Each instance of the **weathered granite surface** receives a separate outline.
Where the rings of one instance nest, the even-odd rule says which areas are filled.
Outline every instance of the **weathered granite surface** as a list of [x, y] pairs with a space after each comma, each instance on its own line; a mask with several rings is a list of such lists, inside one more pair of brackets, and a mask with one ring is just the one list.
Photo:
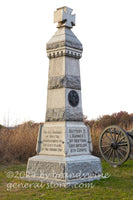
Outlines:
[[61, 183], [63, 186], [65, 183], [66, 187], [68, 185], [70, 186], [76, 183], [88, 182], [95, 180], [99, 180], [102, 175], [102, 171], [100, 159], [94, 156], [90, 155], [65, 157], [51, 156], [47, 156], [39, 155], [41, 156], [36, 156], [29, 159], [27, 169], [26, 179], [32, 180], [30, 181], [37, 180], [46, 182]]
[[71, 106], [68, 98], [69, 94], [73, 89], [67, 88], [60, 88], [58, 89], [48, 89], [47, 106], [46, 116], [45, 120], [48, 121], [68, 121], [83, 121], [82, 103], [81, 100], [81, 90], [73, 90], [77, 92], [79, 99], [78, 105], [75, 107]]
[[83, 49], [82, 45], [81, 43], [75, 35], [70, 29], [66, 27], [61, 27], [63, 28], [58, 29], [54, 35], [48, 42], [46, 46], [47, 51], [50, 50], [54, 49], [54, 50], [58, 48], [59, 49], [65, 46], [66, 47], [67, 47], [80, 50], [82, 53]]
[[81, 90], [81, 88], [80, 77], [78, 76], [72, 76], [68, 75], [66, 76], [54, 77], [50, 77], [48, 83], [48, 89], [53, 89], [64, 88], [68, 88]]
[[69, 108], [56, 108], [54, 109], [47, 109], [46, 116], [46, 121], [83, 121], [83, 115], [81, 111], [82, 110], [76, 109], [75, 109], [74, 113], [73, 110]]

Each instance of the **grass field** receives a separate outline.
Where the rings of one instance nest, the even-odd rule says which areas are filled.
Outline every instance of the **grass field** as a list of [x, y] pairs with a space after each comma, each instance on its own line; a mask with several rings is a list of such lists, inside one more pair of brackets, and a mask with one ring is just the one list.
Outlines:
[[26, 169], [26, 164], [8, 165], [0, 165], [0, 200], [21, 200], [19, 199], [27, 200], [31, 199], [35, 200], [40, 199], [48, 200], [52, 199], [61, 200], [80, 200], [84, 199], [89, 200], [87, 199], [96, 200], [118, 200], [116, 199], [125, 200], [133, 200], [133, 160], [129, 160], [120, 167], [116, 168], [111, 167], [104, 161], [102, 161], [103, 175], [105, 176], [109, 176], [109, 178], [104, 178], [99, 181], [95, 181], [91, 183], [87, 184], [80, 184], [75, 187], [71, 188], [57, 188], [56, 185], [51, 187], [47, 184], [35, 183], [28, 182], [20, 180], [19, 177], [23, 177]]

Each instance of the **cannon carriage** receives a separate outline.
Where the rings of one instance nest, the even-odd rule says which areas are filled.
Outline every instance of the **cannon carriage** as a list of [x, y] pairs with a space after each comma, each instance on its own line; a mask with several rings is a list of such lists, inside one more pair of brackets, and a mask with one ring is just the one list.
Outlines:
[[118, 126], [114, 125], [112, 126], [108, 126], [107, 128], [103, 129], [105, 130], [101, 133], [99, 141], [99, 146], [100, 152], [105, 161], [107, 161], [111, 166], [115, 167], [119, 166], [124, 163], [128, 159], [131, 154], [131, 151], [133, 147], [133, 130], [129, 132], [127, 132], [122, 128]]

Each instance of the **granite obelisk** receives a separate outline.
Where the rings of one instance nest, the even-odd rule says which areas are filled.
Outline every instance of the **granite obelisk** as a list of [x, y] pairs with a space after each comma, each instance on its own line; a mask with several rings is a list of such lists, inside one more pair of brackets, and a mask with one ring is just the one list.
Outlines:
[[67, 7], [60, 7], [54, 13], [54, 22], [58, 23], [56, 32], [46, 45], [47, 55], [49, 59], [49, 67], [47, 101], [46, 119], [44, 125], [40, 127], [37, 144], [37, 155], [28, 160], [26, 177], [30, 180], [39, 180], [64, 184], [67, 185], [71, 185], [83, 182], [91, 181], [99, 178], [102, 171], [100, 159], [91, 155], [92, 144], [89, 130], [84, 124], [83, 119], [82, 104], [81, 93], [80, 70], [79, 61], [82, 55], [83, 48], [81, 43], [71, 30], [75, 23], [75, 15], [71, 14], [73, 10]]

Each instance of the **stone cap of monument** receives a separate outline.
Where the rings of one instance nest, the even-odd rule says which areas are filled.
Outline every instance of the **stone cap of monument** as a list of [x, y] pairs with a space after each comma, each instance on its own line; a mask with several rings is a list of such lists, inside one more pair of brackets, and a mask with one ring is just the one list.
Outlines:
[[68, 47], [80, 50], [81, 52], [83, 49], [82, 44], [71, 30], [72, 26], [76, 25], [75, 24], [75, 15], [72, 15], [72, 9], [67, 7], [60, 7], [62, 8], [58, 8], [54, 13], [54, 20], [55, 24], [57, 21], [58, 23], [57, 27], [58, 29], [51, 39], [48, 42], [46, 46], [47, 51], [50, 50], [59, 48], [64, 47]]
[[58, 23], [57, 28], [64, 27], [73, 28], [71, 27], [75, 26], [75, 15], [72, 15], [72, 12], [74, 10], [65, 6], [64, 7], [58, 8], [54, 13], [54, 23], [58, 22], [56, 23]]

